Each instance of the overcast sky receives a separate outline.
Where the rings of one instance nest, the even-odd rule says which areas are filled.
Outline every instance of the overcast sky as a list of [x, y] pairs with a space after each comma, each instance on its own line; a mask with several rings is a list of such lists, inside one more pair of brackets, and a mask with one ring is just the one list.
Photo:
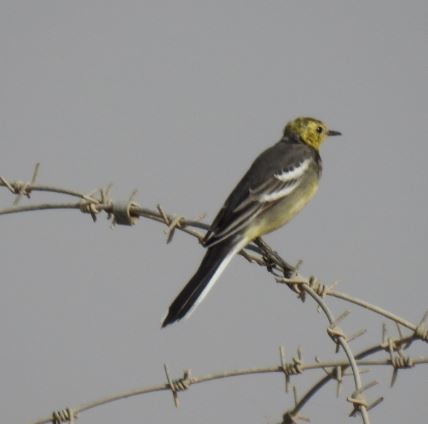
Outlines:
[[[301, 114], [317, 117], [344, 135], [327, 141], [322, 150], [324, 172], [319, 192], [309, 206], [287, 226], [266, 238], [290, 262], [304, 259], [302, 272], [327, 282], [340, 281], [338, 289], [375, 303], [417, 324], [428, 306], [427, 264], [428, 110], [428, 60], [427, 47], [428, 5], [427, 1], [254, 0], [180, 1], [29, 1], [1, 0], [0, 5], [0, 175], [13, 179], [29, 179], [35, 162], [42, 162], [38, 182], [88, 192], [113, 182], [113, 198], [126, 200], [134, 188], [139, 190], [136, 200], [144, 207], [155, 208], [158, 202], [169, 212], [195, 219], [205, 213], [209, 223], [255, 156], [279, 139], [285, 122]], [[195, 375], [237, 368], [279, 364], [278, 345], [285, 344], [290, 357], [300, 345], [308, 363], [318, 354], [322, 359], [336, 359], [334, 347], [326, 334], [327, 321], [310, 300], [303, 305], [288, 288], [277, 285], [264, 270], [237, 257], [192, 317], [161, 331], [159, 323], [169, 304], [190, 277], [203, 257], [203, 249], [192, 237], [177, 233], [172, 243], [166, 246], [163, 226], [143, 219], [134, 227], [111, 227], [103, 215], [96, 222], [76, 211], [46, 211], [0, 217], [2, 275], [0, 289], [0, 422], [22, 424], [50, 415], [53, 410], [76, 405], [121, 391], [165, 382], [163, 363], [167, 363], [174, 378], [190, 367]], [[176, 409], [168, 392], [125, 400], [81, 414], [79, 422], [92, 424], [128, 422], [222, 423], [276, 423], [293, 402], [284, 392], [282, 375], [265, 375], [222, 380], [195, 386], [181, 396], [181, 408]], [[427, 413], [428, 368], [423, 366], [400, 373], [394, 389], [389, 388], [391, 369], [374, 369], [363, 377], [365, 384], [375, 379], [381, 383], [368, 392], [369, 401], [384, 395], [385, 402], [370, 413], [373, 423], [422, 422]], [[345, 399], [353, 390], [350, 378], [337, 401], [333, 383], [325, 387], [302, 411], [315, 422], [359, 422], [359, 418], [347, 418], [352, 406]], [[353, 312], [342, 325], [349, 334], [367, 326], [369, 332], [351, 345], [356, 351], [380, 341], [382, 319], [370, 312], [327, 298], [336, 316], [348, 308]], [[301, 394], [323, 374], [312, 372], [292, 379]], [[30, 202], [62, 202], [64, 197], [34, 193]], [[0, 208], [11, 206], [12, 196], [1, 189]], [[428, 356], [426, 346], [418, 343], [411, 354]]]

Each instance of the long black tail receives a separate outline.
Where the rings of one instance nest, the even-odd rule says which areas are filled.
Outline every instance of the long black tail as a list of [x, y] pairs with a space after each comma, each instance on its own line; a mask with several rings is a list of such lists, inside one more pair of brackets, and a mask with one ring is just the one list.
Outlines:
[[243, 241], [236, 240], [226, 240], [209, 248], [208, 249], [198, 269], [191, 279], [178, 295], [172, 303], [169, 308], [167, 315], [162, 323], [162, 328], [181, 319], [193, 311], [203, 299], [232, 258], [239, 250], [244, 247]]

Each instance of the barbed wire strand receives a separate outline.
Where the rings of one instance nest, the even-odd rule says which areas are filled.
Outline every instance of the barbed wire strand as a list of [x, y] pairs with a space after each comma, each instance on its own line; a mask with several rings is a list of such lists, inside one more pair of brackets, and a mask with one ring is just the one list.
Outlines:
[[[12, 207], [0, 209], [0, 215], [38, 210], [57, 209], [78, 209], [82, 212], [90, 214], [95, 222], [97, 213], [102, 211], [106, 212], [109, 219], [113, 216], [113, 223], [128, 225], [133, 225], [138, 217], [142, 216], [166, 224], [167, 243], [172, 240], [175, 230], [179, 229], [195, 237], [200, 241], [204, 235], [187, 227], [195, 227], [201, 229], [207, 229], [207, 225], [197, 221], [186, 220], [183, 216], [169, 216], [159, 204], [156, 211], [143, 208], [133, 201], [136, 191], [133, 192], [127, 202], [114, 203], [110, 196], [111, 184], [107, 188], [93, 191], [89, 195], [75, 191], [51, 186], [35, 184], [39, 169], [39, 164], [36, 165], [30, 182], [10, 181], [0, 176], [0, 186], [6, 187], [15, 197]], [[364, 391], [373, 386], [375, 382], [368, 383], [363, 387], [356, 358], [353, 354], [348, 342], [354, 338], [362, 334], [364, 330], [351, 337], [347, 337], [337, 324], [341, 317], [335, 319], [330, 310], [322, 298], [328, 295], [356, 304], [388, 318], [414, 331], [414, 336], [428, 342], [428, 332], [424, 322], [428, 316], [428, 312], [418, 326], [417, 326], [377, 306], [353, 297], [316, 282], [313, 278], [306, 279], [298, 274], [298, 266], [294, 267], [290, 265], [266, 244], [261, 238], [248, 250], [261, 254], [263, 258], [258, 258], [253, 255], [243, 251], [243, 256], [251, 262], [266, 266], [267, 270], [277, 277], [279, 272], [286, 277], [276, 281], [287, 283], [304, 301], [306, 293], [310, 295], [324, 313], [329, 323], [327, 331], [332, 340], [344, 350], [354, 377], [355, 391], [347, 398], [353, 405], [354, 409], [351, 415], [358, 411], [361, 415], [364, 423], [369, 424], [368, 410], [377, 405], [383, 399], [378, 399], [369, 406], [362, 395]], [[31, 191], [42, 191], [73, 196], [81, 199], [79, 203], [47, 203], [35, 205], [17, 206], [18, 202], [22, 196], [30, 197]], [[395, 349], [389, 344], [390, 362], [394, 369], [391, 385], [395, 382], [398, 369], [414, 366], [414, 361], [404, 355], [399, 350], [398, 355], [393, 355]], [[186, 381], [172, 381], [165, 366], [168, 382], [167, 386], [172, 391], [175, 404], [178, 406], [177, 392], [188, 388], [194, 382], [190, 377], [190, 373], [185, 375]], [[53, 413], [51, 422], [71, 422], [79, 411], [67, 409]], [[295, 407], [293, 416], [290, 412], [284, 414], [284, 423], [288, 418], [292, 423], [296, 417], [298, 401], [297, 392], [294, 386]], [[286, 388], [288, 391], [289, 374], [290, 370], [301, 369], [300, 362], [288, 370], [288, 375], [281, 355], [281, 371], [286, 374]], [[335, 374], [342, 367], [336, 367]], [[100, 197], [94, 197], [98, 191]], [[292, 275], [294, 279], [287, 279]]]
[[[272, 365], [274, 366], [238, 369], [207, 374], [199, 376], [190, 376], [190, 370], [185, 371], [183, 377], [176, 380], [170, 379], [170, 382], [163, 383], [142, 388], [138, 388], [101, 398], [97, 400], [85, 403], [73, 408], [65, 408], [73, 411], [74, 417], [81, 413], [109, 403], [128, 398], [161, 391], [171, 391], [170, 384], [188, 386], [199, 384], [226, 378], [240, 377], [241, 376], [262, 374], [283, 373], [284, 371], [281, 365]], [[337, 360], [335, 361], [326, 361], [319, 363], [317, 362], [301, 365], [301, 371], [313, 370], [325, 368], [334, 368], [339, 367], [346, 368], [350, 366], [347, 360]], [[370, 360], [357, 360], [357, 366], [390, 366], [391, 362], [389, 358], [384, 359]], [[412, 358], [413, 366], [428, 364], [428, 357]], [[35, 421], [31, 424], [42, 424], [53, 423], [52, 416]], [[325, 384], [324, 379], [330, 380], [329, 376], [325, 376], [319, 383], [320, 387]], [[364, 355], [365, 351], [355, 356]], [[292, 362], [289, 366], [293, 366]], [[183, 378], [185, 382], [183, 385]]]
[[[335, 290], [327, 289], [325, 295], [335, 297], [356, 304], [396, 322], [410, 329], [416, 330], [417, 326], [398, 316], [380, 307], [365, 301]], [[0, 209], [0, 215], [43, 210], [74, 209], [81, 210], [82, 206], [81, 202], [77, 203], [44, 203], [32, 205], [18, 206]], [[194, 230], [191, 227], [205, 230], [209, 228], [207, 224], [197, 221], [180, 218], [181, 225], [178, 229], [196, 238], [200, 241], [205, 234]], [[165, 223], [164, 217], [158, 212], [154, 210], [134, 205], [130, 211], [130, 215], [143, 217], [161, 223]], [[31, 191], [46, 191], [74, 196], [87, 199], [87, 195], [73, 190], [63, 189], [51, 186], [40, 185], [38, 186], [30, 187]], [[240, 254], [250, 261], [259, 265], [265, 265], [265, 261], [259, 257], [250, 254], [253, 252], [260, 254], [260, 248], [253, 244], [246, 247]], [[107, 213], [112, 213], [112, 203], [97, 203], [98, 207], [98, 212], [103, 210]], [[4, 177], [0, 177], [0, 186], [7, 186]], [[309, 283], [309, 279], [304, 278], [301, 283]], [[85, 200], [90, 204], [98, 201], [95, 200]], [[175, 218], [171, 215], [167, 215], [169, 221]], [[293, 283], [297, 283], [300, 281], [294, 280]]]

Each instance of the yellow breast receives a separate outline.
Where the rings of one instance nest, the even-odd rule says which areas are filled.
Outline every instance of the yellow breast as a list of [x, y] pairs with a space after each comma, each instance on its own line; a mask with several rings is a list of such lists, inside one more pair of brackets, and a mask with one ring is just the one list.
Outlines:
[[273, 205], [264, 212], [259, 215], [252, 224], [250, 224], [245, 234], [248, 239], [252, 240], [265, 234], [273, 231], [284, 225], [294, 217], [309, 201], [313, 197], [317, 191], [319, 186], [319, 178], [315, 173], [311, 173], [292, 193]]

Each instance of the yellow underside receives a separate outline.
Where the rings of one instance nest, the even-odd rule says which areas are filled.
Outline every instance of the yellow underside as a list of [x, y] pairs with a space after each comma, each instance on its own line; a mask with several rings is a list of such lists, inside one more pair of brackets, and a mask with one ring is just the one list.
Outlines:
[[317, 191], [319, 184], [318, 178], [313, 175], [300, 185], [295, 191], [263, 213], [258, 217], [254, 221], [245, 232], [245, 236], [251, 241], [277, 229], [284, 225], [294, 217], [308, 202], [313, 197]]

